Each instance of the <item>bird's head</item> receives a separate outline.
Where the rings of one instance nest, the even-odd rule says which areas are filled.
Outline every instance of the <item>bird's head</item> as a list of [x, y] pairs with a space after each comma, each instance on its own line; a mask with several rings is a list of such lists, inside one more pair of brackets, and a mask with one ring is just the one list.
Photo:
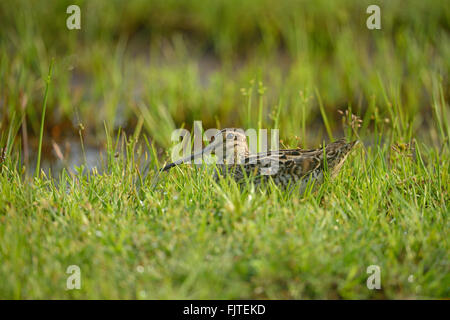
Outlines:
[[207, 146], [200, 151], [196, 152], [191, 155], [169, 164], [162, 168], [161, 171], [166, 171], [173, 167], [193, 160], [209, 154], [216, 154], [217, 164], [230, 163], [240, 163], [245, 156], [248, 155], [248, 151], [247, 138], [243, 129], [233, 128], [226, 128], [219, 131], [211, 137], [210, 142]]

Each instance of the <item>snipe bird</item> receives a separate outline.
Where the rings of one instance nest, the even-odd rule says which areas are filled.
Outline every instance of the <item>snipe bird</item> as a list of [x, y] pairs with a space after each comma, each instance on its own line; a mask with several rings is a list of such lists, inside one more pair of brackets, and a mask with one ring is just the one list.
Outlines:
[[358, 143], [358, 140], [348, 143], [343, 138], [318, 149], [285, 149], [254, 154], [249, 153], [246, 135], [242, 129], [227, 128], [222, 130], [212, 139], [211, 143], [199, 152], [178, 160], [163, 167], [160, 171], [166, 171], [174, 167], [201, 157], [210, 153], [215, 153], [218, 159], [216, 179], [222, 176], [229, 175], [241, 185], [248, 178], [257, 186], [271, 178], [277, 186], [286, 187], [293, 186], [300, 184], [299, 189], [302, 193], [310, 183], [317, 186], [323, 182], [326, 167], [331, 177], [335, 177], [338, 173], [350, 152]]

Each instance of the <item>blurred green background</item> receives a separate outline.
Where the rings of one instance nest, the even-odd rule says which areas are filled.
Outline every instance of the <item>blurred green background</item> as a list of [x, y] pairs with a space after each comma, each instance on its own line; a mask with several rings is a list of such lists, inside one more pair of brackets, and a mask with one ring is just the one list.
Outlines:
[[[101, 149], [105, 141], [105, 127], [117, 131], [120, 127], [132, 135], [141, 118], [146, 135], [161, 149], [171, 146], [170, 133], [177, 127], [192, 128], [193, 120], [201, 120], [204, 127], [278, 127], [284, 143], [290, 145], [313, 146], [333, 136], [353, 135], [355, 130], [347, 130], [339, 110], [347, 110], [363, 119], [362, 127], [357, 129], [361, 136], [392, 138], [406, 142], [415, 137], [439, 147], [448, 133], [445, 119], [448, 115], [450, 46], [449, 35], [450, 7], [446, 1], [281, 1], [257, 0], [183, 1], [176, 0], [88, 1], [17, 1], [0, 1], [0, 130], [3, 145], [11, 123], [17, 128], [17, 137], [32, 155], [37, 145], [45, 80], [51, 59], [55, 59], [44, 133], [44, 156], [55, 157], [51, 141], [55, 141], [66, 153], [74, 152], [73, 140], [78, 138], [80, 128], [87, 147]], [[66, 7], [75, 3], [81, 7], [81, 30], [67, 30], [66, 25]], [[369, 30], [366, 26], [366, 9], [372, 3], [381, 7], [381, 30]]]

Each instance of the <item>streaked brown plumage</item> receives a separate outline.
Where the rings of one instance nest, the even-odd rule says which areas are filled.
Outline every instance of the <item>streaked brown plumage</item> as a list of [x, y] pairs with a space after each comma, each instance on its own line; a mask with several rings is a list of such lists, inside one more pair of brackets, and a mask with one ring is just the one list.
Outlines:
[[255, 185], [259, 185], [264, 181], [271, 179], [278, 185], [284, 187], [299, 185], [300, 192], [304, 192], [310, 181], [317, 185], [323, 182], [325, 165], [327, 166], [331, 177], [335, 177], [338, 173], [349, 153], [358, 142], [346, 143], [344, 139], [338, 140], [322, 148], [308, 150], [300, 149], [287, 149], [253, 154], [249, 154], [246, 135], [242, 129], [232, 129], [228, 128], [220, 131], [214, 138], [213, 142], [200, 152], [165, 166], [162, 171], [168, 170], [174, 166], [187, 162], [210, 152], [215, 151], [218, 160], [224, 159], [217, 166], [216, 178], [222, 176], [229, 175], [239, 183], [244, 183], [248, 177]]
[[2, 164], [2, 163], [6, 158], [6, 147], [4, 148], [0, 148], [0, 164]]

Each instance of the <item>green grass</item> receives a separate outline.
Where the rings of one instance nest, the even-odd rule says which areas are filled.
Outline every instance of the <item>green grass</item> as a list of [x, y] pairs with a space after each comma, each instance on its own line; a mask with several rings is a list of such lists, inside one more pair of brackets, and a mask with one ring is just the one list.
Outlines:
[[[205, 7], [204, 1], [60, 1], [50, 4], [13, 0], [0, 2], [0, 153], [6, 149], [6, 160], [0, 164], [0, 298], [26, 299], [37, 298], [137, 298], [141, 299], [216, 298], [352, 298], [448, 298], [450, 294], [449, 228], [450, 122], [448, 79], [450, 64], [449, 8], [443, 1], [409, 1], [407, 7], [400, 1], [382, 1], [382, 30], [370, 31], [365, 26], [367, 1], [284, 1], [276, 5], [271, 1], [215, 1]], [[210, 168], [181, 167], [157, 176], [157, 167], [169, 160], [172, 129], [183, 127], [192, 129], [194, 120], [202, 120], [204, 129], [212, 127], [279, 128], [283, 147], [314, 147], [333, 138], [361, 139], [363, 146], [353, 151], [338, 177], [303, 197], [270, 186], [259, 190], [247, 184], [241, 189], [227, 179], [214, 183]], [[77, 2], [82, 8], [82, 31], [69, 31], [65, 28], [66, 6]], [[66, 290], [67, 266], [78, 265], [81, 269], [81, 290]], [[381, 269], [381, 290], [368, 290], [366, 267], [377, 264]], [[93, 149], [101, 165], [95, 168], [88, 167], [88, 157]], [[47, 76], [54, 56], [51, 81]], [[50, 162], [64, 168], [56, 172]]]
[[43, 134], [45, 122], [45, 118], [47, 102], [49, 86], [51, 81], [52, 68], [54, 62], [53, 59], [50, 65], [48, 74], [46, 82], [46, 86], [44, 95], [42, 112], [40, 129], [39, 140], [38, 152], [36, 168], [36, 172], [35, 176], [38, 177], [40, 173], [40, 167], [42, 148]]
[[[303, 198], [272, 188], [256, 191], [249, 186], [240, 191], [232, 181], [213, 182], [205, 168], [181, 168], [160, 176], [155, 188], [153, 173], [141, 184], [142, 178], [133, 161], [130, 145], [126, 156], [111, 157], [104, 174], [74, 175], [62, 173], [57, 180], [43, 178], [31, 184], [23, 180], [17, 172], [4, 167], [0, 177], [1, 195], [0, 253], [2, 258], [0, 291], [3, 298], [221, 298], [443, 298], [449, 295], [448, 231], [449, 175], [449, 159], [422, 145], [415, 161], [406, 155], [375, 146], [355, 151], [337, 179], [323, 185], [318, 191]], [[65, 291], [66, 268], [73, 264], [80, 266], [82, 274], [82, 290]], [[381, 266], [382, 290], [368, 290], [366, 286], [366, 268], [370, 265]], [[145, 269], [141, 274], [137, 270], [139, 265]], [[412, 283], [407, 280], [410, 275], [415, 276]]]

